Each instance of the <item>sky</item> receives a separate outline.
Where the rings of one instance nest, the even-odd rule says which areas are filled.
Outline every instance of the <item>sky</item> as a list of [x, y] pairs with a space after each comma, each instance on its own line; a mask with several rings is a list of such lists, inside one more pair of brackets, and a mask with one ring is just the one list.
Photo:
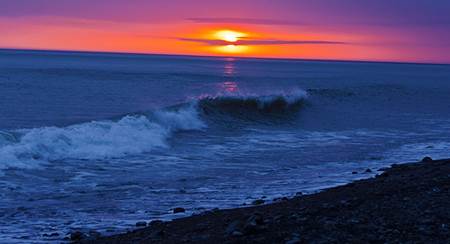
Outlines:
[[0, 0], [0, 48], [96, 51], [166, 54], [256, 57], [347, 60], [387, 61], [441, 63], [450, 63], [450, 0], [275, 0], [123, 0]]

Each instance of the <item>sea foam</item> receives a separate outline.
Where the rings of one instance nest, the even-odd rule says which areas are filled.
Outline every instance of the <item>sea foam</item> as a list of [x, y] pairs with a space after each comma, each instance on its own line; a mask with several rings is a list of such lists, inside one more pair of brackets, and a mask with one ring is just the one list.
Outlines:
[[153, 149], [167, 147], [166, 140], [175, 132], [181, 130], [195, 130], [202, 129], [205, 125], [198, 116], [194, 106], [190, 106], [172, 111], [161, 111], [155, 112], [148, 116], [140, 115], [128, 115], [117, 121], [110, 120], [89, 122], [65, 127], [46, 127], [14, 131], [18, 136], [14, 137], [11, 133], [4, 132], [0, 133], [0, 168], [8, 168], [12, 167], [23, 168], [33, 167], [43, 162], [67, 159], [106, 159], [147, 152]]

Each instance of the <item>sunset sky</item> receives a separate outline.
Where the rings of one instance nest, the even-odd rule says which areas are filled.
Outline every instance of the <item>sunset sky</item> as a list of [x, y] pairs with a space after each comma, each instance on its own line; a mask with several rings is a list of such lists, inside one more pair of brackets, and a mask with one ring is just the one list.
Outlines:
[[290, 58], [421, 62], [450, 63], [450, 0], [444, 0], [301, 0], [226, 0], [219, 1], [209, 0], [43, 0], [0, 0], [0, 48], [9, 48], [102, 51], [168, 54]]

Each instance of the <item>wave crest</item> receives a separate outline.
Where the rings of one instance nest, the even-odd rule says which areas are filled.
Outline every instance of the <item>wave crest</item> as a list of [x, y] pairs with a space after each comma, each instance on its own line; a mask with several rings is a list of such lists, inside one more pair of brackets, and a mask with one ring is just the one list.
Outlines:
[[218, 113], [222, 114], [237, 115], [237, 116], [242, 115], [261, 114], [265, 115], [274, 114], [274, 115], [299, 111], [307, 97], [307, 93], [301, 90], [299, 90], [289, 94], [260, 96], [216, 96], [214, 97], [208, 96], [201, 98], [198, 102], [199, 109], [206, 115], [213, 115]]

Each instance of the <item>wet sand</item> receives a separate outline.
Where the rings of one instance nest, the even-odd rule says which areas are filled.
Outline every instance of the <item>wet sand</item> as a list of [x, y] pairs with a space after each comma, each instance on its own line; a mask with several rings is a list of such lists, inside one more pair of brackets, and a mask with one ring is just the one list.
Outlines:
[[373, 178], [358, 181], [310, 195], [297, 196], [291, 199], [280, 199], [276, 202], [264, 205], [225, 210], [210, 211], [199, 215], [178, 219], [169, 222], [153, 221], [148, 227], [117, 235], [88, 240], [80, 233], [71, 236], [74, 242], [83, 239], [83, 243], [287, 243], [291, 244], [298, 243], [450, 243], [450, 159], [438, 160], [425, 159], [421, 162], [393, 165]]

